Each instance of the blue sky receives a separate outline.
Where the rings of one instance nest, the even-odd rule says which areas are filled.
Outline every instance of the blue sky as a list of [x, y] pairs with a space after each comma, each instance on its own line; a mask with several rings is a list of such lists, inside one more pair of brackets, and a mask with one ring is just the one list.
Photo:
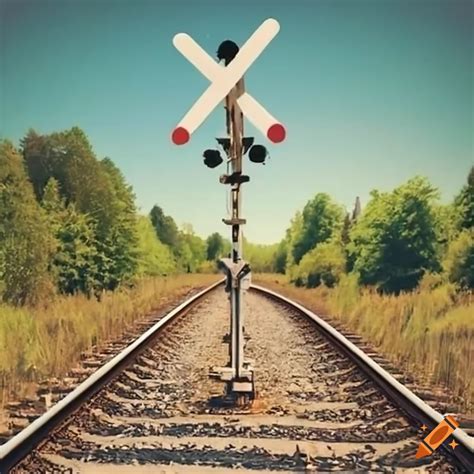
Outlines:
[[243, 214], [247, 219], [244, 234], [254, 242], [268, 243], [280, 240], [292, 216], [317, 192], [326, 192], [349, 208], [359, 194], [364, 205], [371, 189], [389, 190], [417, 174], [425, 175], [440, 189], [443, 200], [450, 200], [464, 183], [473, 160], [473, 2], [453, 0], [292, 1], [288, 0], [223, 2], [119, 0], [48, 1], [1, 0], [0, 135], [17, 143], [30, 127], [44, 134], [78, 125], [86, 132], [99, 158], [109, 156], [118, 164], [136, 192], [138, 206], [146, 213], [156, 202], [180, 224], [188, 221], [202, 237], [216, 230], [227, 236], [228, 229], [220, 220], [226, 216], [227, 187], [217, 181], [224, 168], [209, 170], [202, 162], [202, 150], [215, 147], [214, 137], [224, 133], [224, 111], [219, 106], [184, 147], [172, 145], [169, 133], [207, 86], [207, 80], [173, 48], [172, 37], [179, 32], [187, 32], [212, 55], [225, 38], [242, 44], [266, 18], [272, 17], [280, 21], [281, 31], [246, 74], [247, 90], [287, 127], [287, 141], [274, 146], [248, 123], [247, 133], [269, 147], [271, 158], [264, 167], [245, 161], [245, 169], [252, 181], [244, 186]]

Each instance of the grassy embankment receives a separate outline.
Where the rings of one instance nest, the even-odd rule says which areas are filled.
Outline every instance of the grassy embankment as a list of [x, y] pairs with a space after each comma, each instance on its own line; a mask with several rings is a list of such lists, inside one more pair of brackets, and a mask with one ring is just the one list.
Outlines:
[[66, 297], [59, 297], [43, 307], [31, 308], [16, 308], [0, 303], [0, 410], [8, 399], [22, 396], [31, 382], [48, 377], [61, 377], [77, 363], [81, 352], [85, 351], [105, 341], [119, 338], [137, 320], [173, 299], [179, 300], [192, 288], [208, 286], [222, 276], [211, 274], [186, 274], [172, 277], [164, 277], [142, 280], [132, 289], [105, 293], [100, 302], [81, 295]]
[[256, 283], [282, 293], [316, 312], [323, 311], [369, 341], [386, 357], [407, 373], [415, 375], [427, 384], [446, 386], [446, 392], [451, 394], [455, 403], [466, 413], [472, 413], [474, 400], [474, 301], [471, 295], [457, 295], [452, 286], [445, 284], [432, 288], [422, 285], [417, 291], [397, 296], [380, 295], [373, 291], [360, 288], [353, 277], [344, 277], [336, 288], [332, 289], [321, 287], [314, 289], [296, 288], [282, 275], [257, 275], [254, 279]]

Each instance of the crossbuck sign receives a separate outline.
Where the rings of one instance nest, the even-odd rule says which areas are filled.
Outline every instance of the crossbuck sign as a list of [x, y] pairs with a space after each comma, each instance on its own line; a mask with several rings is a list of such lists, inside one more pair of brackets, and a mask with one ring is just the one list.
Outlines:
[[[211, 83], [207, 90], [202, 94], [182, 119], [172, 133], [172, 140], [177, 146], [188, 142], [192, 133], [200, 126], [218, 104], [228, 95], [231, 90], [243, 76], [247, 70], [277, 34], [280, 27], [278, 21], [267, 18], [240, 49], [237, 55], [227, 67], [223, 66], [216, 62], [186, 33], [178, 33], [173, 39], [173, 43], [180, 53], [190, 61]], [[243, 113], [257, 129], [267, 136], [269, 140], [275, 143], [283, 142], [286, 134], [285, 128], [260, 104], [249, 94], [245, 92], [237, 99], [238, 105]]]

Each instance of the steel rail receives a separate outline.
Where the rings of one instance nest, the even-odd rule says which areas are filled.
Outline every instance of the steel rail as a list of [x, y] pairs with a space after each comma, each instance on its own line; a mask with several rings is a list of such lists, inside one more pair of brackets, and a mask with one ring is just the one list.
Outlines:
[[[431, 430], [443, 420], [444, 416], [428, 405], [397, 380], [343, 335], [320, 317], [305, 307], [275, 292], [260, 286], [252, 284], [250, 288], [277, 301], [297, 310], [304, 315], [316, 325], [320, 332], [364, 371], [397, 406], [401, 408], [413, 419], [424, 424]], [[451, 453], [470, 473], [474, 473], [474, 438], [458, 427], [452, 435], [459, 444]]]
[[3, 474], [8, 472], [34, 449], [39, 444], [68, 417], [79, 408], [94, 395], [141, 352], [146, 348], [149, 344], [167, 324], [189, 310], [205, 296], [224, 282], [224, 280], [220, 280], [182, 303], [167, 314], [122, 351], [103, 366], [93, 373], [70, 393], [10, 440], [0, 446], [0, 473]]

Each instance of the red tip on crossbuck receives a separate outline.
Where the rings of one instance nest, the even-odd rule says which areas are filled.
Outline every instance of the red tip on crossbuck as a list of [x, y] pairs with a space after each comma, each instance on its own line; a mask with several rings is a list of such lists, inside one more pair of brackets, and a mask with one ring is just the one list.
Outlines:
[[268, 139], [274, 143], [278, 143], [283, 141], [286, 137], [286, 133], [285, 129], [282, 124], [276, 123], [278, 124], [274, 124], [268, 129], [267, 134]]
[[189, 141], [190, 135], [188, 131], [184, 128], [182, 127], [178, 127], [173, 131], [172, 135], [172, 139], [173, 143], [177, 145], [181, 145], [186, 143]]

